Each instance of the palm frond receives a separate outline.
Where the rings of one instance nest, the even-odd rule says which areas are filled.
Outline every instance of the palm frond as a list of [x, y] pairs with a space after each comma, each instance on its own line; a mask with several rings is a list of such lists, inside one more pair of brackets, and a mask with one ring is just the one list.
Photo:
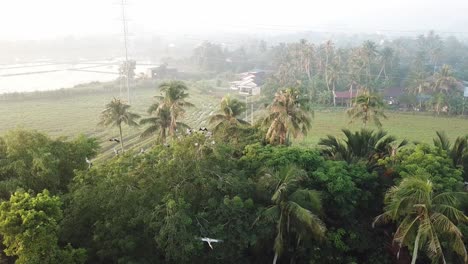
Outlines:
[[298, 221], [303, 224], [315, 235], [322, 238], [326, 230], [325, 224], [314, 214], [308, 210], [302, 207], [298, 204], [292, 201], [288, 201], [287, 204], [287, 209], [288, 213]]
[[161, 127], [156, 125], [152, 125], [148, 127], [141, 133], [140, 137], [144, 138], [152, 135], [161, 129]]
[[434, 145], [439, 148], [448, 152], [450, 151], [451, 145], [451, 144], [445, 132], [437, 131], [436, 132], [437, 138], [434, 138]]

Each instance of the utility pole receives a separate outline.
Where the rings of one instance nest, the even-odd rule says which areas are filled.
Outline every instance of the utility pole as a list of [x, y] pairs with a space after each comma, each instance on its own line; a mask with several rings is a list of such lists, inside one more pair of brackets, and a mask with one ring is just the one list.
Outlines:
[[124, 74], [120, 77], [125, 77], [126, 82], [127, 94], [127, 99], [129, 105], [130, 103], [130, 92], [129, 79], [130, 67], [128, 57], [128, 43], [127, 45], [128, 39], [128, 29], [126, 15], [125, 10], [126, 0], [121, 0], [121, 11], [122, 19], [123, 31], [124, 43], [125, 55], [124, 70]]
[[463, 97], [462, 110], [462, 117], [464, 117], [465, 103], [465, 99], [467, 98]]
[[254, 109], [253, 104], [253, 100], [251, 97], [251, 123], [252, 127], [254, 123]]
[[248, 101], [247, 100], [248, 96], [246, 93], [245, 100], [246, 108], [245, 115], [245, 119], [247, 122], [248, 118]]

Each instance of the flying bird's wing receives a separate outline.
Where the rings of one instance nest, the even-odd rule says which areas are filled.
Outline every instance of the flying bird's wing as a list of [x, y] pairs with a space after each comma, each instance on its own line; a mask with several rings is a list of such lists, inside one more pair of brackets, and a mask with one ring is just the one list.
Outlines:
[[213, 239], [205, 237], [201, 238], [198, 238], [199, 240], [210, 243], [212, 242], [214, 243], [223, 242], [223, 240], [217, 239]]

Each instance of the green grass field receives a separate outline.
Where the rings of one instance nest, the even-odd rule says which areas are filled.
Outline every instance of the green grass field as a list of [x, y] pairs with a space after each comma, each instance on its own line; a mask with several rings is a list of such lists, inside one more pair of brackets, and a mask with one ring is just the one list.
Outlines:
[[[432, 139], [436, 136], [436, 131], [445, 131], [448, 136], [452, 140], [459, 136], [468, 134], [468, 119], [441, 116], [437, 117], [425, 114], [414, 113], [388, 112], [388, 120], [382, 120], [384, 130], [400, 139], [406, 139], [412, 141], [416, 141], [428, 143], [432, 143]], [[300, 144], [307, 145], [315, 145], [320, 138], [328, 134], [338, 136], [342, 135], [341, 129], [348, 128], [352, 130], [356, 130], [362, 128], [362, 123], [357, 123], [349, 124], [350, 120], [344, 110], [340, 111], [316, 111], [314, 117], [313, 126], [308, 136], [304, 138]], [[373, 126], [369, 126], [370, 129], [377, 129]]]
[[[114, 97], [119, 96], [119, 91], [115, 89], [93, 89], [87, 92], [85, 88], [79, 92], [56, 97], [56, 93], [50, 91], [51, 97], [46, 99], [48, 93], [41, 93], [41, 98], [30, 98], [23, 100], [6, 100], [0, 101], [0, 135], [9, 130], [17, 128], [32, 129], [47, 133], [53, 137], [65, 136], [72, 137], [81, 134], [96, 137], [101, 145], [101, 154], [99, 158], [104, 158], [112, 156], [114, 147], [119, 148], [114, 142], [108, 142], [109, 138], [118, 136], [118, 129], [98, 126], [99, 116], [105, 105]], [[187, 111], [185, 122], [193, 127], [207, 125], [207, 118], [212, 112], [217, 110], [217, 105], [220, 95], [214, 93], [210, 95], [202, 94], [198, 89], [191, 89], [189, 101], [197, 106]], [[132, 93], [132, 111], [138, 113], [143, 117], [147, 116], [146, 110], [154, 101], [153, 96], [159, 95], [156, 83], [145, 87], [139, 87]], [[138, 149], [150, 145], [154, 139], [150, 137], [142, 140], [139, 136], [143, 128], [129, 128], [124, 125], [124, 140], [128, 148]]]
[[[100, 158], [106, 158], [113, 155], [112, 149], [117, 146], [107, 140], [111, 137], [116, 137], [118, 133], [116, 128], [106, 128], [98, 126], [99, 116], [106, 103], [120, 93], [114, 89], [102, 89], [94, 87], [93, 89], [80, 88], [80, 92], [73, 92], [58, 96], [53, 91], [48, 98], [47, 93], [39, 98], [30, 97], [23, 100], [6, 100], [0, 101], [0, 134], [15, 128], [35, 129], [47, 133], [53, 137], [64, 136], [72, 137], [82, 133], [97, 138], [102, 146]], [[431, 143], [436, 131], [445, 131], [452, 140], [458, 136], [468, 134], [468, 119], [442, 117], [410, 113], [387, 113], [389, 120], [383, 120], [383, 128], [400, 139], [414, 140]], [[349, 125], [349, 120], [342, 108], [331, 111], [324, 110], [316, 111], [313, 121], [313, 126], [308, 136], [302, 139], [295, 140], [295, 144], [301, 146], [314, 146], [320, 138], [328, 134], [340, 136], [342, 128], [359, 129], [362, 125], [358, 123]], [[219, 100], [226, 91], [219, 90], [206, 94], [195, 88], [189, 89], [190, 101], [197, 106], [189, 110], [184, 121], [193, 127], [206, 126], [209, 115], [217, 110]], [[143, 87], [139, 87], [133, 92], [132, 110], [146, 117], [146, 110], [153, 100], [153, 96], [158, 94], [155, 83]], [[124, 128], [125, 141], [128, 146], [135, 149], [152, 144], [153, 138], [140, 139], [139, 135], [143, 128]], [[261, 110], [256, 114], [256, 118], [260, 117]]]

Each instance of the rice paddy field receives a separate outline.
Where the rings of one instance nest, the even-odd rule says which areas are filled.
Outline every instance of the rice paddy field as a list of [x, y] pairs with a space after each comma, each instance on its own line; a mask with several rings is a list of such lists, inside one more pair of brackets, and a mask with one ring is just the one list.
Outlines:
[[[118, 136], [117, 128], [107, 128], [98, 126], [100, 112], [111, 99], [119, 95], [119, 90], [111, 85], [104, 85], [94, 85], [92, 89], [85, 87], [75, 91], [61, 92], [44, 92], [39, 95], [0, 100], [0, 134], [16, 128], [32, 129], [47, 133], [53, 137], [65, 136], [72, 137], [83, 134], [97, 138], [101, 145], [101, 153], [98, 159], [103, 159], [113, 156], [113, 147], [119, 147], [113, 142], [109, 142], [109, 138]], [[458, 136], [468, 134], [468, 120], [456, 117], [436, 116], [418, 113], [388, 112], [388, 120], [382, 120], [384, 130], [401, 139], [431, 143], [436, 131], [445, 131], [452, 140]], [[299, 146], [309, 147], [317, 144], [318, 140], [328, 134], [340, 136], [342, 128], [348, 128], [352, 130], [362, 127], [360, 123], [350, 124], [344, 109], [321, 109], [315, 111], [312, 128], [307, 136], [301, 139], [296, 139], [294, 143]], [[193, 127], [206, 126], [209, 116], [216, 111], [221, 97], [230, 91], [221, 89], [205, 90], [194, 88], [189, 84], [190, 101], [197, 106], [188, 110], [184, 121]], [[159, 94], [156, 83], [148, 83], [141, 86], [137, 86], [132, 93], [132, 110], [144, 117], [148, 107], [154, 100], [153, 96]], [[146, 147], [154, 142], [154, 138], [141, 139], [139, 135], [143, 128], [132, 128], [124, 127], [125, 142], [128, 147], [138, 151], [140, 147]], [[260, 118], [263, 111], [256, 111], [255, 119]]]
[[[63, 136], [71, 138], [81, 134], [97, 138], [101, 146], [101, 154], [98, 159], [114, 156], [113, 147], [120, 148], [115, 142], [109, 142], [109, 138], [118, 137], [118, 128], [98, 126], [99, 117], [106, 104], [111, 101], [113, 97], [118, 97], [120, 93], [118, 88], [97, 84], [91, 89], [85, 88], [72, 92], [64, 93], [55, 91], [51, 92], [42, 92], [36, 95], [21, 97], [3, 98], [0, 102], [0, 135], [12, 129], [16, 128], [37, 130], [48, 134], [53, 137], [59, 137]], [[196, 89], [189, 90], [190, 96], [189, 101], [197, 106], [188, 110], [184, 121], [191, 126], [206, 126], [209, 115], [215, 111], [221, 96], [217, 93], [205, 94]], [[144, 117], [148, 116], [146, 110], [154, 101], [154, 96], [159, 94], [156, 83], [152, 83], [142, 86], [138, 86], [133, 90], [131, 99], [132, 111]], [[129, 149], [138, 150], [142, 147], [146, 147], [154, 142], [154, 138], [139, 138], [143, 128], [123, 126], [125, 146]]]

